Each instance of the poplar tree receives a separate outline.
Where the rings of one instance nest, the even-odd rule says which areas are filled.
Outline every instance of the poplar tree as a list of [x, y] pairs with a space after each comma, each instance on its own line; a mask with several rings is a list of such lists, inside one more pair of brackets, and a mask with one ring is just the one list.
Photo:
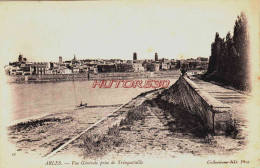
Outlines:
[[242, 12], [235, 22], [233, 37], [232, 37], [230, 32], [227, 33], [226, 38], [220, 38], [218, 32], [215, 35], [215, 39], [211, 46], [211, 55], [209, 61], [208, 71], [205, 75], [207, 79], [207, 75], [210, 80], [215, 80], [238, 88], [244, 90], [249, 90], [249, 59], [248, 55], [249, 49], [249, 42], [248, 27], [247, 29], [248, 22], [246, 17], [244, 13]]

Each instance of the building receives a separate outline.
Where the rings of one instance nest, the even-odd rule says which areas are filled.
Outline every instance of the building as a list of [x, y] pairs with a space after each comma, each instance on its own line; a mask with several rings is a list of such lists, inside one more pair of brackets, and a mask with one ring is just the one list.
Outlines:
[[18, 62], [26, 62], [28, 60], [22, 56], [24, 55], [19, 54], [18, 58]]
[[160, 69], [165, 70], [171, 69], [170, 68], [167, 63], [163, 63], [163, 61], [160, 66]]
[[33, 71], [33, 70], [32, 66], [22, 66], [24, 67], [20, 67], [21, 72], [22, 70], [22, 75], [32, 75]]
[[155, 61], [158, 61], [158, 55], [159, 54], [155, 53]]
[[42, 75], [47, 74], [48, 68], [47, 63], [37, 63], [33, 65], [32, 64], [33, 72], [34, 74], [38, 75]]
[[133, 63], [132, 67], [133, 65], [133, 70], [136, 72], [141, 72], [145, 71], [145, 70], [141, 63]]
[[160, 64], [158, 63], [152, 63], [151, 66], [151, 71], [159, 71], [160, 67]]
[[94, 73], [94, 74], [98, 73], [98, 69], [95, 65], [95, 67], [93, 66], [91, 67], [89, 67], [88, 72], [90, 73]]
[[145, 71], [151, 71], [151, 67], [150, 69], [151, 65], [151, 61], [147, 60], [145, 60], [144, 62], [143, 60], [142, 66], [144, 67]]
[[126, 63], [131, 64], [133, 64], [133, 60], [127, 60]]
[[98, 73], [98, 69], [97, 66], [92, 66], [88, 68], [88, 73], [94, 73], [94, 74]]
[[82, 64], [81, 63], [78, 59], [77, 61], [76, 57], [74, 53], [74, 57], [71, 61], [71, 66], [74, 67], [78, 67]]
[[16, 71], [16, 75], [23, 75], [23, 71], [21, 69], [17, 69]]
[[133, 61], [137, 60], [137, 53], [135, 51], [133, 54]]
[[204, 70], [207, 70], [208, 69], [209, 59], [209, 58], [200, 57], [196, 58], [199, 59], [201, 61], [201, 65], [200, 63], [201, 67], [200, 68]]
[[64, 61], [65, 66], [68, 67], [72, 66], [72, 61]]
[[62, 58], [62, 56], [59, 56], [59, 63], [62, 64], [63, 63]]
[[87, 65], [82, 65], [81, 67], [80, 65], [79, 72], [80, 73], [88, 73], [89, 72], [89, 68], [91, 68]]
[[125, 63], [118, 63], [120, 64], [115, 64], [116, 68], [116, 72], [132, 72], [133, 70], [133, 64]]
[[170, 63], [170, 69], [177, 69], [178, 68], [177, 65], [177, 60], [173, 59], [172, 59]]
[[108, 64], [100, 65], [101, 64], [97, 65], [98, 71], [99, 72], [103, 73], [102, 72], [104, 73], [105, 72], [116, 72], [116, 68], [115, 64]]
[[16, 73], [18, 69], [18, 67], [11, 67], [8, 73], [10, 74], [8, 75], [16, 75]]
[[59, 67], [58, 69], [58, 73], [61, 74], [71, 74], [72, 72], [72, 70], [67, 68], [68, 67]]

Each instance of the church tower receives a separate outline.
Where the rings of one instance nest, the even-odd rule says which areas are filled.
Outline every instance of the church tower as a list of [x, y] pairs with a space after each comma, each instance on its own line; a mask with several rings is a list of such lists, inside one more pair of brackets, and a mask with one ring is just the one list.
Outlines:
[[155, 53], [155, 61], [158, 61], [158, 55], [159, 54]]
[[133, 61], [137, 60], [137, 53], [135, 51], [133, 54]]

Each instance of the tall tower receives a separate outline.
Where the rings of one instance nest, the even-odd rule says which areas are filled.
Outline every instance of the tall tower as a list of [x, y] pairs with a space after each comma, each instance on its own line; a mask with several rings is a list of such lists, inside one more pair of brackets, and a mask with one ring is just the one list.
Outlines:
[[159, 54], [155, 53], [155, 61], [158, 61], [158, 55]]
[[62, 56], [59, 56], [59, 63], [62, 63]]
[[19, 62], [22, 62], [23, 60], [23, 55], [19, 54], [18, 59]]
[[137, 60], [137, 53], [135, 51], [133, 54], [133, 61]]

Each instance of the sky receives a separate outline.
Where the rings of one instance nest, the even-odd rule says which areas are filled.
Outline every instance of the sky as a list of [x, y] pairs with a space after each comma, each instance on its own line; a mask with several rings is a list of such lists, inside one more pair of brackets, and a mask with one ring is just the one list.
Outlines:
[[0, 52], [1, 62], [5, 64], [17, 60], [20, 53], [30, 61], [35, 62], [54, 61], [58, 61], [59, 56], [63, 56], [63, 60], [71, 60], [75, 54], [78, 59], [92, 59], [96, 58], [105, 59], [116, 58], [129, 60], [133, 58], [133, 52], [137, 52], [138, 59], [153, 59], [156, 51], [158, 54], [159, 58], [178, 59], [183, 58], [209, 57], [212, 43], [217, 32], [224, 38], [229, 30], [233, 34], [233, 29], [236, 18], [247, 5], [241, 2], [235, 1], [170, 1], [96, 1], [78, 2], [0, 2]]

